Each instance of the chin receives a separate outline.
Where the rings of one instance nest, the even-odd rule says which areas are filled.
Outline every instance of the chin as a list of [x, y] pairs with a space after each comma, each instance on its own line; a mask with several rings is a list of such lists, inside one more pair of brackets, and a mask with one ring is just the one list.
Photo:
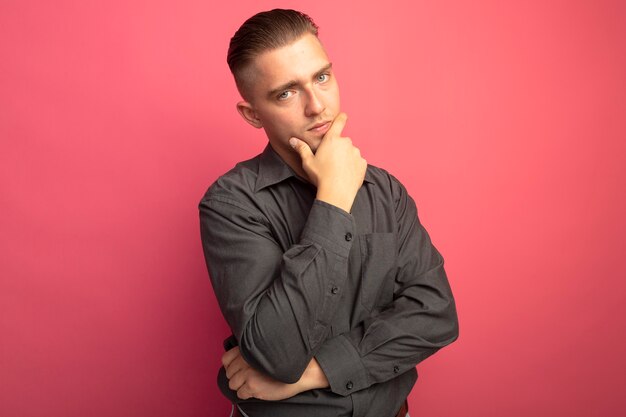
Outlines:
[[320, 145], [323, 139], [323, 135], [318, 136], [316, 135], [308, 135], [308, 137], [304, 136], [306, 137], [305, 141], [313, 151], [317, 150], [317, 149]]
[[311, 142], [307, 142], [313, 153], [315, 154], [320, 144], [321, 140], [316, 140], [318, 141]]

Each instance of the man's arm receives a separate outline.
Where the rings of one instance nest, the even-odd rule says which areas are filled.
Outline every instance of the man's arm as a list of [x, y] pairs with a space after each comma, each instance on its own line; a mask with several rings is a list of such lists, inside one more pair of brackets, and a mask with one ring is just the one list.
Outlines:
[[312, 359], [299, 380], [295, 383], [289, 384], [278, 381], [270, 377], [264, 373], [252, 367], [244, 360], [238, 347], [236, 347], [224, 353], [222, 360], [229, 383], [229, 388], [237, 393], [238, 397], [245, 400], [252, 397], [269, 401], [276, 401], [288, 398], [305, 391], [328, 387], [328, 381], [324, 373], [315, 358]]
[[347, 264], [351, 243], [343, 237], [348, 233], [356, 233], [351, 217], [337, 208], [320, 201], [314, 203], [299, 241], [284, 252], [271, 235], [271, 228], [257, 213], [226, 197], [216, 195], [202, 201], [200, 205], [201, 232], [205, 255], [214, 291], [222, 312], [238, 342], [243, 358], [255, 368], [282, 382], [296, 383], [325, 337], [332, 318], [340, 301], [340, 295], [332, 293], [331, 288], [343, 286], [347, 276]]
[[201, 232], [205, 255], [215, 293], [223, 313], [239, 343], [242, 357], [253, 367], [282, 382], [293, 383], [298, 381], [326, 336], [330, 323], [341, 297], [334, 288], [342, 288], [347, 276], [347, 261], [352, 242], [345, 237], [356, 233], [353, 218], [347, 213], [362, 182], [367, 164], [348, 139], [340, 136], [345, 120], [345, 115], [339, 115], [329, 130], [314, 156], [306, 156], [306, 166], [310, 168], [311, 179], [318, 188], [318, 199], [314, 202], [299, 241], [284, 253], [272, 235], [272, 228], [253, 206], [234, 199], [226, 192], [214, 192], [200, 203]]
[[399, 260], [394, 301], [383, 312], [364, 321], [356, 329], [328, 340], [322, 345], [307, 368], [315, 372], [305, 372], [300, 381], [290, 385], [282, 384], [251, 368], [240, 356], [236, 348], [224, 354], [224, 362], [232, 389], [237, 391], [239, 397], [244, 399], [249, 397], [282, 399], [310, 389], [330, 387], [334, 393], [345, 395], [394, 378], [410, 369], [458, 337], [458, 324], [454, 300], [443, 267], [443, 260], [438, 252], [432, 245], [430, 239], [418, 219], [414, 202], [399, 183], [395, 181]]
[[[248, 282], [255, 283], [259, 296], [243, 290], [243, 298], [256, 301], [269, 295], [270, 304], [281, 312], [276, 314], [259, 313], [264, 303], [259, 302], [247, 308], [236, 300], [241, 291], [230, 291], [231, 301], [221, 308], [226, 311], [231, 304], [234, 316], [247, 309], [252, 315], [247, 325], [254, 324], [252, 336], [245, 339], [246, 333], [238, 333], [231, 322], [231, 327], [242, 345], [242, 355], [254, 368], [267, 372], [268, 376], [287, 382], [296, 383], [313, 360], [313, 353], [322, 367], [334, 392], [345, 395], [375, 383], [388, 380], [404, 372], [456, 338], [459, 332], [454, 303], [443, 268], [443, 261], [419, 222], [414, 204], [402, 186], [397, 183], [395, 196], [399, 259], [396, 296], [393, 304], [381, 314], [366, 321], [352, 331], [320, 344], [329, 322], [318, 317], [331, 317], [334, 310], [332, 296], [319, 297], [323, 291], [317, 291], [321, 315], [315, 315], [315, 296], [300, 297], [297, 292], [289, 294], [284, 288], [297, 288], [287, 266], [299, 256], [291, 257], [289, 253], [295, 249], [300, 255], [306, 252], [306, 227], [302, 242], [286, 252], [282, 268], [276, 266], [265, 275], [250, 264], [249, 254], [257, 254], [254, 259], [267, 260], [272, 258], [260, 238], [270, 239], [267, 226], [253, 218], [240, 219], [240, 212], [236, 204], [219, 214], [217, 221], [224, 221], [225, 216], [234, 221], [235, 228], [245, 237], [246, 242], [232, 242], [237, 247], [250, 247], [248, 255], [243, 263], [228, 263], [235, 270], [242, 266]], [[319, 165], [311, 164], [320, 154], [324, 143], [331, 143], [325, 138], [314, 159], [304, 143], [296, 141], [296, 148], [302, 156], [303, 164], [311, 180], [316, 181]], [[280, 300], [292, 304], [299, 299], [308, 299], [310, 308], [304, 316], [296, 317]], [[327, 280], [314, 278], [309, 274], [296, 281], [312, 283], [341, 286], [341, 278], [329, 276]], [[332, 216], [318, 223], [324, 226], [316, 232], [321, 235], [338, 230], [341, 237], [346, 230], [330, 220]], [[309, 257], [314, 267], [308, 272], [323, 271], [324, 258], [315, 260], [316, 255]], [[307, 323], [307, 314], [317, 318], [315, 325], [317, 333], [299, 323]], [[346, 270], [347, 250], [344, 257], [336, 260], [336, 269]], [[311, 211], [312, 216], [316, 210], [315, 205], [321, 205], [332, 212], [333, 205], [340, 206], [340, 201], [329, 206], [318, 200]], [[207, 251], [205, 235], [215, 234], [203, 220], [203, 240]], [[323, 239], [314, 247], [325, 253], [324, 245], [331, 243], [331, 239]], [[256, 353], [267, 361], [254, 363]], [[265, 330], [275, 330], [274, 337], [267, 337]], [[290, 372], [288, 380], [278, 377]], [[205, 217], [211, 218], [211, 210], [206, 210]], [[220, 302], [225, 300], [215, 288]], [[250, 236], [251, 231], [254, 243], [247, 241]], [[318, 193], [323, 188], [318, 181]], [[212, 272], [214, 287], [216, 281]], [[210, 269], [211, 262], [207, 254]]]
[[[443, 265], [443, 258], [432, 244], [428, 234], [419, 221], [415, 204], [403, 186], [395, 178], [389, 177], [394, 197], [398, 254], [398, 270], [395, 281], [394, 301], [381, 313], [366, 320], [354, 329], [325, 342], [315, 356], [334, 392], [343, 395], [389, 380], [413, 368], [420, 362], [458, 338], [458, 320], [454, 300]], [[294, 146], [302, 158], [303, 168], [311, 178], [315, 178], [315, 168], [309, 162], [314, 159], [307, 145], [300, 141]], [[316, 183], [319, 192], [324, 188]]]
[[414, 201], [399, 182], [391, 177], [394, 195], [397, 230], [398, 261], [393, 302], [378, 314], [372, 316], [350, 331], [328, 340], [321, 346], [315, 356], [323, 370], [333, 392], [345, 395], [391, 379], [413, 368], [420, 362], [458, 338], [458, 321], [454, 299], [443, 266], [443, 259], [432, 244], [427, 232], [420, 223]]

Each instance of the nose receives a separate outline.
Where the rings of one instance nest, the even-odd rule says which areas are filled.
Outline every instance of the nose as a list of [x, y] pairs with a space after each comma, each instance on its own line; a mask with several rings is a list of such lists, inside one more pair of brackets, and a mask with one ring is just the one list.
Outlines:
[[320, 114], [325, 110], [325, 106], [323, 102], [315, 91], [311, 89], [307, 92], [306, 97], [307, 95], [307, 101], [305, 105], [305, 114], [307, 117], [314, 116]]

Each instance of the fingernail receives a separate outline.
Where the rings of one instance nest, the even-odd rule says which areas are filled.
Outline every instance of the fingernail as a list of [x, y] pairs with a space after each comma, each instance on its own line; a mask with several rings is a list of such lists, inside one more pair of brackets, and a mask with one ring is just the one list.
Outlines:
[[297, 143], [297, 139], [293, 138], [290, 138], [289, 140], [289, 144], [294, 148], [296, 147]]

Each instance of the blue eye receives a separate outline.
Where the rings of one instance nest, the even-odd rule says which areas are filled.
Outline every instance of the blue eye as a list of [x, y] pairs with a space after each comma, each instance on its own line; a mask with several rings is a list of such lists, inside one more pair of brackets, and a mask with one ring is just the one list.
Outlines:
[[329, 74], [324, 73], [317, 76], [317, 81], [322, 83], [328, 80], [329, 78]]
[[288, 90], [279, 94], [277, 97], [278, 100], [284, 100], [290, 97], [292, 92]]

